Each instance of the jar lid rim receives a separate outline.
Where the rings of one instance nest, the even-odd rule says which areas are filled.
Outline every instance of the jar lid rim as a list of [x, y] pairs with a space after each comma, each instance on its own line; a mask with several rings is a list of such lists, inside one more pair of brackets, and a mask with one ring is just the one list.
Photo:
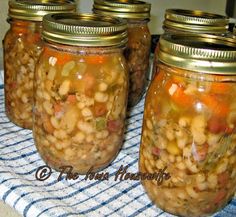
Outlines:
[[13, 18], [18, 19], [32, 21], [42, 21], [44, 15], [51, 13], [75, 12], [77, 6], [74, 0], [65, 0], [61, 1], [51, 0], [34, 0], [30, 1], [24, 0], [10, 0], [8, 4], [9, 4], [9, 9], [8, 14], [9, 18]]
[[160, 39], [160, 48], [158, 54], [160, 61], [170, 65], [185, 69], [203, 73], [218, 74], [236, 74], [236, 40], [232, 37], [224, 37], [212, 35], [202, 34], [197, 34], [193, 35], [187, 34], [178, 34], [174, 35], [168, 34], [164, 34]]
[[129, 19], [149, 19], [150, 17], [151, 4], [143, 1], [137, 0], [94, 0], [93, 9], [94, 12], [99, 14], [106, 15]]
[[223, 33], [228, 31], [229, 22], [229, 18], [226, 16], [221, 15], [212, 13], [210, 13], [198, 10], [173, 9], [167, 9], [165, 12], [165, 19], [163, 23], [163, 27], [166, 28], [173, 29], [181, 29], [181, 31], [195, 32], [216, 33]]
[[121, 46], [127, 43], [128, 38], [127, 33], [127, 23], [123, 20], [118, 18], [114, 18], [107, 16], [99, 16], [94, 14], [82, 13], [84, 14], [70, 13], [62, 13], [60, 14], [50, 14], [46, 15], [43, 19], [43, 30], [42, 35], [45, 40], [69, 45], [84, 46], [94, 47], [97, 46]]

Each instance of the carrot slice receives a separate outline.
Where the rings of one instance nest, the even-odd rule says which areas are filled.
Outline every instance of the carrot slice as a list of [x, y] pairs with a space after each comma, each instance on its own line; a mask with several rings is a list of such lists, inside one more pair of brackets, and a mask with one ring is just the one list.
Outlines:
[[74, 59], [74, 56], [71, 54], [63, 52], [58, 52], [60, 51], [49, 49], [51, 48], [46, 47], [44, 50], [44, 54], [49, 58], [49, 57], [53, 57], [57, 58], [57, 60], [56, 64], [61, 65], [63, 65], [68, 62]]
[[39, 33], [35, 33], [33, 34], [29, 34], [27, 37], [27, 42], [32, 43], [36, 43], [40, 41], [41, 41], [41, 34]]
[[222, 117], [226, 117], [229, 112], [229, 105], [222, 101], [218, 100], [216, 96], [207, 94], [208, 95], [202, 95], [200, 98], [201, 100], [212, 112], [214, 114], [217, 116]]
[[99, 117], [105, 115], [107, 112], [106, 104], [104, 103], [96, 103], [94, 107], [94, 113], [95, 117]]
[[54, 112], [57, 113], [64, 111], [63, 110], [62, 105], [58, 103], [54, 104]]
[[95, 56], [86, 56], [85, 58], [85, 62], [87, 62], [89, 64], [102, 64], [106, 62], [107, 58], [105, 56], [97, 55]]
[[230, 178], [229, 175], [230, 174], [226, 171], [227, 172], [224, 172], [218, 175], [218, 183], [220, 187], [221, 188], [225, 187], [227, 184]]
[[171, 98], [175, 103], [184, 107], [189, 107], [193, 105], [195, 100], [194, 99], [193, 97], [184, 93], [184, 88], [177, 83], [172, 81], [169, 82], [168, 81], [165, 87], [167, 91]]
[[77, 102], [76, 96], [74, 94], [72, 95], [68, 95], [67, 100], [67, 102], [73, 104]]
[[14, 26], [13, 28], [12, 26], [12, 30], [15, 34], [19, 35], [20, 34], [27, 34], [28, 33], [28, 29], [22, 26]]
[[230, 88], [229, 84], [221, 82], [216, 82], [218, 83], [212, 83], [211, 85], [211, 89], [210, 89], [213, 94], [227, 94]]
[[221, 204], [227, 195], [227, 192], [224, 190], [220, 190], [216, 195], [214, 199], [214, 204], [219, 205], [220, 205], [220, 202]]

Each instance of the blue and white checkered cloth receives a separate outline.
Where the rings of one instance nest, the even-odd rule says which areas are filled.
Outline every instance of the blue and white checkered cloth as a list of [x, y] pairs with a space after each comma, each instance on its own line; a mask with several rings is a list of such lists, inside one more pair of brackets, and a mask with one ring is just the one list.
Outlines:
[[[139, 216], [152, 217], [156, 216], [165, 217], [170, 217], [171, 215], [164, 212], [152, 204], [139, 181], [114, 181], [114, 175], [121, 165], [129, 165], [128, 172], [138, 172], [138, 163], [140, 139], [144, 104], [144, 98], [138, 105], [128, 112], [127, 123], [127, 129], [125, 135], [125, 141], [122, 149], [117, 157], [112, 164], [100, 172], [108, 172], [110, 176], [108, 181], [84, 180], [85, 176], [80, 176], [78, 180], [63, 180], [59, 182], [57, 180], [59, 173], [54, 171], [49, 179], [43, 182], [37, 181], [35, 175], [37, 168], [45, 164], [40, 157], [36, 150], [32, 136], [32, 132], [18, 127], [9, 121], [4, 112], [4, 101], [3, 80], [0, 75], [0, 199], [4, 201], [15, 209], [25, 217], [50, 217], [107, 216], [118, 216], [124, 217], [128, 216], [133, 217]], [[217, 217], [236, 217], [236, 199], [234, 199], [224, 210], [216, 214]]]

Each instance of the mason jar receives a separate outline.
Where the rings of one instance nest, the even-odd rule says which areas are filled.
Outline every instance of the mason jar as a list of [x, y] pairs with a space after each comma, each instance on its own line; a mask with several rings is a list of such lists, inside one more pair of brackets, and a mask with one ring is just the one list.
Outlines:
[[[173, 9], [167, 9], [165, 12], [165, 19], [163, 23], [164, 34], [179, 34], [183, 33], [190, 34], [212, 34], [216, 35], [225, 36], [232, 34], [228, 31], [229, 25], [229, 18], [225, 16], [220, 15], [206, 12], [198, 10]], [[152, 73], [154, 78], [154, 73], [155, 73], [158, 60], [158, 44], [157, 44], [154, 55], [154, 59]]]
[[120, 0], [111, 1], [107, 0], [94, 0], [93, 12], [97, 14], [108, 15], [125, 19], [128, 24], [128, 43], [127, 47], [125, 51], [125, 56], [128, 64], [129, 74], [129, 93], [128, 102], [129, 106], [133, 106], [137, 104], [141, 99], [145, 89], [147, 82], [147, 75], [149, 68], [149, 61], [151, 42], [151, 37], [149, 29], [147, 25], [150, 19], [150, 15], [151, 5], [142, 1]]
[[10, 27], [5, 36], [3, 44], [4, 58], [4, 77], [5, 99], [5, 104], [6, 114], [11, 121], [17, 125], [24, 128], [32, 129], [32, 115], [33, 93], [33, 81], [35, 65], [41, 52], [42, 48], [41, 32], [42, 28], [42, 19], [44, 15], [48, 13], [71, 12], [76, 12], [76, 4], [69, 0], [61, 1], [48, 0], [46, 4], [43, 0], [24, 1], [20, 0], [11, 0], [9, 3], [9, 15], [8, 22], [10, 23]]
[[163, 35], [160, 40], [158, 55], [158, 72], [151, 83], [146, 97], [139, 163], [140, 172], [147, 173], [159, 173], [164, 170], [170, 179], [161, 178], [162, 183], [154, 180], [144, 180], [142, 183], [148, 195], [156, 205], [165, 211], [176, 215], [190, 217], [207, 216], [223, 208], [233, 198], [236, 188], [236, 104], [235, 100], [236, 86], [236, 41], [232, 39], [213, 35], [185, 35]]
[[128, 89], [128, 79], [126, 62], [123, 55], [123, 51], [127, 42], [127, 24], [121, 20], [110, 17], [87, 14], [59, 14], [57, 15], [46, 15], [43, 20], [43, 30], [42, 35], [45, 42], [44, 48], [38, 62], [36, 69], [34, 95], [34, 125], [33, 132], [36, 146], [41, 156], [47, 164], [56, 169], [59, 170], [61, 166], [70, 165], [79, 173], [83, 174], [89, 171], [97, 171], [109, 165], [116, 156], [122, 146], [125, 123], [126, 109]]

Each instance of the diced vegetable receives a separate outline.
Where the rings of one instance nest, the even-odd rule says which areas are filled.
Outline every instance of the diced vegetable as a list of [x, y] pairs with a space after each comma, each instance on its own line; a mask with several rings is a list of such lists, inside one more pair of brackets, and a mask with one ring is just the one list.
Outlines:
[[218, 175], [218, 183], [220, 187], [221, 188], [227, 187], [226, 186], [228, 182], [230, 177], [229, 178], [229, 174], [228, 171], [226, 171]]
[[102, 55], [96, 55], [92, 56], [94, 55], [91, 55], [84, 57], [86, 63], [91, 64], [103, 64], [105, 63], [107, 59], [106, 56]]
[[30, 43], [37, 43], [41, 41], [41, 34], [39, 32], [35, 32], [37, 33], [29, 34], [27, 36], [27, 42]]
[[99, 131], [104, 130], [106, 127], [107, 123], [106, 118], [96, 118], [96, 129]]
[[195, 101], [194, 97], [186, 94], [184, 92], [184, 88], [179, 85], [178, 83], [170, 81], [166, 83], [165, 87], [168, 94], [175, 103], [181, 106], [183, 107], [181, 108], [188, 108], [193, 106]]
[[230, 88], [229, 83], [217, 82], [215, 82], [211, 84], [211, 93], [216, 94], [227, 94]]
[[68, 95], [67, 100], [67, 102], [73, 104], [77, 102], [76, 95], [72, 94], [70, 95]]
[[97, 117], [105, 115], [107, 112], [106, 104], [104, 103], [96, 103], [94, 106], [94, 115]]
[[121, 129], [121, 122], [118, 120], [109, 120], [107, 124], [108, 130], [111, 132], [116, 132]]
[[210, 118], [208, 122], [208, 130], [212, 133], [217, 134], [221, 132], [225, 132], [227, 128], [227, 124], [225, 119], [217, 117], [218, 116], [214, 116]]
[[216, 95], [204, 94], [200, 97], [201, 99], [201, 100], [211, 111], [211, 112], [217, 116], [224, 118], [226, 117], [229, 112], [229, 105], [223, 101], [218, 100]]
[[56, 64], [61, 65], [63, 65], [70, 61], [74, 59], [74, 56], [71, 54], [64, 52], [59, 52], [56, 50], [50, 49], [52, 48], [45, 47], [44, 50], [44, 56], [45, 54], [48, 58], [53, 57], [57, 58], [57, 60]]
[[158, 156], [160, 155], [160, 149], [156, 147], [153, 147], [152, 150], [153, 155]]
[[213, 202], [214, 202], [214, 204], [218, 205], [219, 204], [224, 200], [227, 194], [228, 193], [224, 190], [220, 190], [216, 195]]

